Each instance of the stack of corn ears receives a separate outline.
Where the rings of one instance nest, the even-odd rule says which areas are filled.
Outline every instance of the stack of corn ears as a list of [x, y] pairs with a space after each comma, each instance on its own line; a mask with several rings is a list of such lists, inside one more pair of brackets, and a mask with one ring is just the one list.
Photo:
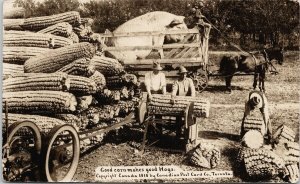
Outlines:
[[186, 96], [176, 96], [175, 99], [175, 104], [171, 104], [171, 96], [169, 95], [153, 95], [152, 94], [153, 98], [150, 103], [149, 102], [148, 109], [150, 114], [158, 114], [174, 116], [181, 115], [185, 112], [186, 108], [189, 103], [194, 102], [194, 116], [197, 117], [209, 117], [210, 102], [206, 99]]
[[49, 34], [36, 33], [23, 31], [5, 31], [4, 33], [3, 42], [3, 46], [6, 47], [35, 47], [46, 48], [50, 48], [50, 43], [52, 43], [54, 48], [58, 48], [67, 46], [73, 44], [73, 41], [67, 38], [62, 37]]

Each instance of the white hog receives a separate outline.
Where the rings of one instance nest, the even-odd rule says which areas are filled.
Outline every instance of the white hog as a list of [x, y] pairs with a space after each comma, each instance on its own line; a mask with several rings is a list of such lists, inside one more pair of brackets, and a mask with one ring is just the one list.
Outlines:
[[[144, 32], [151, 32], [171, 30], [184, 30], [188, 29], [184, 21], [184, 16], [178, 16], [167, 12], [159, 11], [155, 11], [140, 16], [130, 20], [126, 22], [117, 28], [113, 33], [121, 33]], [[181, 41], [185, 37], [182, 35], [169, 35], [163, 36], [136, 36], [111, 38], [109, 41], [112, 45], [116, 47], [127, 46], [162, 46], [164, 42], [168, 43], [172, 43]], [[137, 59], [142, 59], [149, 55], [152, 49], [144, 49], [146, 50], [114, 51], [110, 51], [111, 54], [118, 59], [126, 64], [130, 64], [132, 62]], [[161, 55], [162, 50], [159, 50]]]

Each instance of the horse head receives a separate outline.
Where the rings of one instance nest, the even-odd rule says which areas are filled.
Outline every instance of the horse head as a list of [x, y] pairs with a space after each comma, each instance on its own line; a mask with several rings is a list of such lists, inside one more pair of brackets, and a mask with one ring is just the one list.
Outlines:
[[265, 53], [264, 51], [265, 57], [266, 57], [270, 60], [268, 61], [276, 60], [278, 64], [282, 65], [284, 61], [284, 51], [283, 47], [279, 47], [281, 48], [273, 48], [265, 49]]

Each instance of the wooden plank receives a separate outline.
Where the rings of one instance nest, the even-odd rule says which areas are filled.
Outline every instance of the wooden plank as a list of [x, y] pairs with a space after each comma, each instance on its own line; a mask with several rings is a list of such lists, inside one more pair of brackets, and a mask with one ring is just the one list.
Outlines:
[[[167, 54], [165, 54], [166, 59], [167, 58], [171, 58], [175, 53], [179, 51], [179, 49], [173, 49]], [[187, 43], [188, 41], [191, 37], [192, 36], [187, 36], [184, 38], [185, 39], [180, 42], [181, 43]]]
[[180, 30], [174, 30], [162, 31], [144, 32], [137, 32], [119, 33], [108, 33], [100, 34], [101, 37], [127, 37], [144, 36], [163, 36], [167, 34], [199, 34], [199, 30], [195, 28], [196, 29]]
[[182, 58], [186, 58], [190, 55], [193, 54], [191, 55], [195, 55], [192, 53], [197, 52], [195, 53], [199, 54], [198, 51], [198, 49], [193, 48], [189, 48], [189, 49], [183, 56], [182, 54]]
[[[162, 73], [164, 73], [167, 79], [169, 77], [175, 78], [179, 76], [178, 73], [178, 71], [176, 70], [172, 70], [174, 71], [162, 71]], [[134, 72], [137, 76], [138, 77], [144, 77], [146, 73], [151, 72], [152, 71], [138, 71]]]
[[182, 56], [183, 54], [184, 56], [184, 52], [185, 53], [191, 48], [185, 48], [182, 50], [172, 58], [181, 58]]
[[169, 44], [163, 45], [145, 46], [130, 46], [112, 47], [103, 47], [102, 50], [105, 51], [116, 51], [133, 50], [131, 51], [139, 50], [156, 49], [166, 49], [179, 48], [184, 49], [182, 48], [199, 47], [199, 43], [191, 43], [187, 44]]
[[126, 65], [148, 65], [146, 64], [152, 65], [154, 61], [155, 62], [160, 62], [162, 64], [173, 64], [190, 63], [198, 63], [200, 65], [201, 61], [202, 63], [202, 58], [198, 57], [193, 57], [195, 58], [177, 58], [171, 59], [173, 58], [167, 59], [147, 59], [131, 60], [126, 60]]

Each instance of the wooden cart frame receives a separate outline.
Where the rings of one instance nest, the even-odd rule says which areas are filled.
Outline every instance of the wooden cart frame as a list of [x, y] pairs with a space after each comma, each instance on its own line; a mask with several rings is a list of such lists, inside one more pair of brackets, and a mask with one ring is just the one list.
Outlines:
[[[201, 92], [208, 86], [208, 72], [207, 68], [208, 64], [208, 48], [209, 34], [211, 28], [204, 25], [198, 25], [192, 29], [160, 32], [141, 32], [119, 33], [111, 33], [101, 34], [102, 41], [102, 51], [107, 55], [109, 55], [110, 51], [131, 51], [147, 49], [152, 50], [150, 54], [145, 59], [137, 59], [133, 61], [123, 62], [131, 64], [125, 64], [125, 69], [130, 73], [136, 74], [141, 82], [144, 80], [144, 77], [147, 72], [152, 70], [152, 64], [156, 61], [160, 63], [166, 76], [168, 85], [173, 83], [173, 82], [178, 76], [177, 67], [183, 65], [189, 71], [188, 76], [193, 79], [196, 89]], [[121, 47], [107, 46], [107, 38], [129, 37], [142, 36], [154, 36], [177, 35], [185, 35], [184, 39], [178, 43], [147, 46], [125, 46]]]

